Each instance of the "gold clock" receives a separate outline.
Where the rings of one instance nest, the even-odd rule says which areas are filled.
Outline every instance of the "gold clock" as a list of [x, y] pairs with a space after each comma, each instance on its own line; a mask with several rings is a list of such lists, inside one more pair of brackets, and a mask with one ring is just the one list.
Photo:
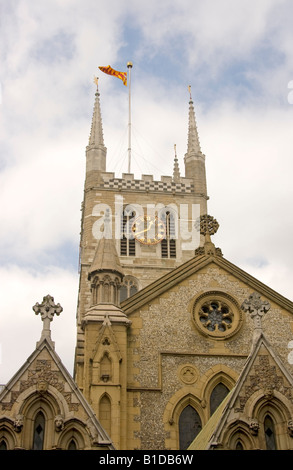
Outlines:
[[158, 217], [154, 217], [147, 215], [145, 216], [140, 216], [136, 218], [132, 226], [132, 232], [135, 239], [139, 242], [146, 245], [154, 245], [162, 241], [165, 237], [166, 232], [165, 225]]

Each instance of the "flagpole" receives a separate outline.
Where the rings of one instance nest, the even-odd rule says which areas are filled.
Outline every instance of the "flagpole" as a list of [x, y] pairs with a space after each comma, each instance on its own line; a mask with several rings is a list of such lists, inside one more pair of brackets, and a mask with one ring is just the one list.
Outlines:
[[127, 67], [129, 71], [128, 77], [129, 89], [129, 113], [128, 132], [128, 173], [130, 173], [131, 169], [131, 69], [133, 65], [132, 62], [128, 62], [127, 65]]

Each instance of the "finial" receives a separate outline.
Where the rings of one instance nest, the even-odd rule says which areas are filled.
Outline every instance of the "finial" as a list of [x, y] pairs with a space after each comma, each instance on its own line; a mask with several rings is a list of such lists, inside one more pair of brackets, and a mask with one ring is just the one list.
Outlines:
[[174, 159], [173, 179], [174, 182], [179, 182], [180, 180], [180, 172], [178, 163], [176, 147], [176, 144], [174, 144], [174, 150], [175, 154]]
[[95, 76], [94, 77], [94, 82], [96, 85], [97, 86], [96, 95], [99, 95], [98, 86], [98, 82], [99, 78]]
[[192, 101], [191, 90], [191, 85], [188, 85], [188, 89], [190, 96], [190, 101]]
[[219, 224], [216, 219], [209, 215], [205, 214], [200, 217], [199, 224], [199, 228], [200, 234], [205, 236], [208, 242], [209, 240], [210, 242], [210, 236], [215, 234], [219, 228]]
[[195, 223], [195, 227], [205, 238], [204, 246], [197, 249], [195, 254], [204, 254], [209, 256], [212, 255], [218, 255], [222, 256], [221, 250], [214, 245], [211, 241], [210, 237], [216, 233], [219, 227], [219, 224], [216, 219], [209, 215], [205, 214], [197, 219]]
[[268, 301], [262, 301], [259, 293], [253, 292], [243, 303], [241, 306], [242, 310], [249, 313], [251, 317], [254, 321], [254, 325], [256, 330], [262, 330], [262, 319], [265, 313], [267, 313], [271, 306]]
[[33, 306], [33, 310], [34, 310], [36, 315], [40, 313], [43, 324], [43, 329], [41, 339], [47, 338], [53, 345], [51, 341], [51, 337], [50, 322], [52, 321], [55, 314], [59, 316], [63, 309], [58, 302], [56, 305], [53, 297], [49, 295], [43, 297], [43, 301], [40, 305], [38, 302]]

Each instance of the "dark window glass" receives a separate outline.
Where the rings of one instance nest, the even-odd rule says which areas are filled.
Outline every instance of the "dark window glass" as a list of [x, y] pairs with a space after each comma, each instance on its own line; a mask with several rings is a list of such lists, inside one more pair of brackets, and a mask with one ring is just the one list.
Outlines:
[[190, 405], [189, 405], [184, 408], [181, 414], [179, 420], [179, 440], [180, 450], [187, 449], [192, 442], [195, 438], [202, 428], [201, 420], [196, 410]]
[[166, 235], [164, 239], [162, 240], [161, 245], [161, 254], [162, 258], [176, 258], [176, 244], [175, 235], [176, 237], [175, 228], [175, 223], [174, 216], [169, 212], [164, 213], [166, 214], [162, 214], [161, 218], [162, 220], [165, 224], [166, 231]]
[[222, 383], [220, 383], [216, 385], [211, 394], [210, 401], [210, 415], [212, 415], [226, 396], [229, 392], [229, 389]]
[[3, 439], [0, 443], [0, 450], [7, 450], [7, 445], [5, 441]]
[[274, 424], [270, 416], [266, 416], [264, 423], [264, 429], [266, 442], [266, 446], [267, 450], [276, 450], [275, 433], [274, 428]]
[[43, 449], [44, 441], [45, 421], [45, 420], [44, 416], [42, 412], [39, 412], [36, 417], [34, 425], [34, 430], [33, 449], [36, 450], [41, 450]]
[[120, 241], [120, 255], [123, 256], [135, 256], [135, 240], [132, 235], [131, 228], [131, 222], [135, 215], [134, 211], [130, 214], [124, 214], [121, 218], [121, 231], [122, 237]]
[[239, 441], [238, 441], [235, 448], [237, 450], [244, 450], [243, 447], [242, 443]]
[[77, 450], [77, 447], [75, 441], [72, 439], [69, 444], [68, 446], [68, 450]]

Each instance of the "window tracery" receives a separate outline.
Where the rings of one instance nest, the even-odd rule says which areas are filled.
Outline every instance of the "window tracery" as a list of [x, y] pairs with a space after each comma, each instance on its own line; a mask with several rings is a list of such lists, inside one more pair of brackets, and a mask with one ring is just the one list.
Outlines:
[[125, 276], [123, 280], [122, 284], [120, 288], [120, 302], [121, 302], [125, 300], [129, 297], [135, 294], [139, 290], [138, 283], [135, 277], [131, 276]]
[[193, 319], [199, 331], [206, 336], [210, 336], [219, 340], [228, 338], [238, 331], [242, 324], [242, 312], [236, 300], [229, 295], [223, 292], [212, 291], [202, 294], [196, 301], [193, 308]]

